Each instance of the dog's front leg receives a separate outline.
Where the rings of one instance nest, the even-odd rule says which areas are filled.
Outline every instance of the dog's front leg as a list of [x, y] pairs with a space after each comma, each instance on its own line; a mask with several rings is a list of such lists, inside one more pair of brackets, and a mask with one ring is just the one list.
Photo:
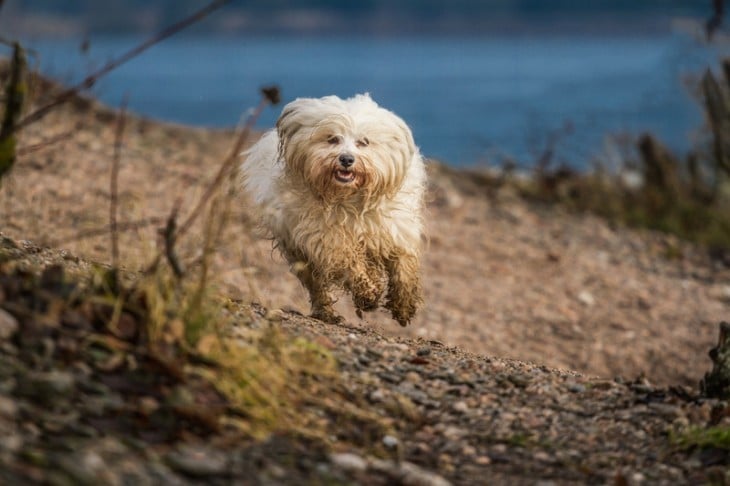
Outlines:
[[422, 302], [422, 293], [419, 272], [419, 259], [417, 255], [408, 253], [399, 253], [386, 260], [386, 269], [388, 276], [388, 292], [385, 307], [390, 310], [393, 318], [402, 326], [406, 326], [414, 316], [418, 307]]
[[311, 317], [330, 323], [340, 323], [345, 319], [336, 313], [333, 308], [334, 300], [329, 294], [328, 287], [323, 281], [314, 274], [311, 264], [303, 262], [303, 259], [298, 259], [292, 266], [293, 272], [308, 291], [311, 305]]
[[353, 303], [357, 310], [358, 316], [362, 317], [362, 312], [375, 310], [385, 289], [385, 284], [383, 276], [383, 269], [382, 265], [378, 264], [370, 254], [354, 259], [355, 264], [350, 270], [350, 278], [346, 286], [352, 295]]

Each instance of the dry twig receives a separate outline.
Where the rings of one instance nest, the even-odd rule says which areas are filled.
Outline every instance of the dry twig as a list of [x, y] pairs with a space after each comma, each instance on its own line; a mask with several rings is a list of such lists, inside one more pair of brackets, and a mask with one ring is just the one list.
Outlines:
[[110, 183], [110, 223], [112, 268], [118, 268], [119, 262], [119, 237], [117, 224], [118, 204], [118, 178], [120, 163], [122, 146], [126, 117], [127, 96], [125, 96], [120, 107], [115, 135], [114, 151], [111, 170]]
[[57, 134], [47, 138], [38, 143], [21, 147], [17, 149], [16, 156], [22, 156], [27, 155], [44, 149], [54, 144], [70, 138], [78, 131], [74, 129]]
[[262, 94], [262, 98], [259, 104], [249, 117], [246, 123], [240, 132], [231, 150], [221, 166], [214, 179], [207, 188], [195, 207], [176, 233], [178, 237], [184, 235], [190, 228], [204, 207], [232, 169], [239, 157], [245, 143], [252, 129], [260, 115], [267, 105], [278, 103], [279, 99], [279, 92], [277, 88], [273, 87], [266, 87], [261, 90]]
[[65, 90], [46, 104], [26, 116], [14, 125], [13, 131], [19, 130], [43, 118], [56, 107], [65, 103], [74, 98], [79, 92], [91, 88], [98, 80], [118, 67], [139, 55], [151, 47], [194, 24], [232, 0], [216, 0], [182, 20], [160, 31], [147, 40], [107, 63], [102, 67], [86, 77], [79, 83]]

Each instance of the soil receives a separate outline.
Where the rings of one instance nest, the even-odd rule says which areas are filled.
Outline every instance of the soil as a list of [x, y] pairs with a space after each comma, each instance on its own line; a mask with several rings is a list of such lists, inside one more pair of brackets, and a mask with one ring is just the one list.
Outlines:
[[[508, 185], [495, 189], [478, 173], [453, 170], [431, 161], [429, 202], [427, 210], [428, 238], [423, 265], [425, 305], [411, 326], [403, 330], [382, 310], [358, 319], [346, 296], [337, 306], [352, 325], [375, 329], [385, 335], [436, 339], [475, 353], [519, 359], [604, 377], [646, 375], [653, 383], [695, 385], [709, 365], [707, 352], [716, 339], [718, 322], [726, 318], [730, 307], [730, 268], [710, 258], [705, 250], [664, 235], [612, 226], [595, 216], [570, 214], [557, 207], [534, 204], [517, 197]], [[111, 262], [109, 226], [110, 180], [117, 124], [116, 113], [92, 101], [80, 99], [25, 131], [21, 146], [30, 147], [71, 131], [64, 139], [23, 156], [0, 194], [0, 214], [8, 237], [63, 249], [91, 261]], [[184, 216], [214, 176], [233, 143], [235, 133], [179, 126], [128, 116], [120, 156], [119, 206], [121, 265], [132, 270], [144, 267], [156, 252], [160, 240], [158, 231], [174, 207]], [[232, 204], [229, 222], [215, 253], [212, 271], [223, 291], [234, 298], [258, 302], [267, 307], [309, 312], [306, 294], [271, 244], [256, 228], [257, 217], [243, 193]], [[187, 246], [181, 241], [181, 257], [196, 255], [201, 238], [191, 238]], [[126, 222], [154, 222], [129, 231]]]
[[[10, 483], [29, 479], [57, 484], [138, 481], [142, 484], [204, 482], [267, 484], [314, 482], [381, 484], [569, 484], [573, 483], [664, 484], [728, 481], [726, 448], [684, 448], [671, 438], [685, 429], [727, 422], [728, 404], [696, 395], [697, 382], [711, 366], [707, 353], [717, 340], [717, 326], [730, 307], [730, 270], [702, 249], [665, 235], [613, 226], [598, 218], [526, 201], [507, 185], [489, 184], [481, 171], [455, 171], [432, 161], [429, 168], [428, 239], [423, 266], [426, 305], [412, 324], [403, 330], [382, 311], [358, 319], [345, 297], [337, 305], [348, 321], [335, 327], [307, 317], [306, 295], [269, 242], [257, 229], [256, 217], [244, 194], [236, 194], [234, 205], [215, 208], [227, 221], [209, 267], [216, 288], [260, 322], [274, 320], [287, 334], [304, 336], [329, 350], [336, 358], [347, 398], [390, 420], [395, 432], [363, 441], [353, 437], [350, 424], [332, 420], [330, 441], [313, 441], [282, 431], [261, 442], [249, 441], [230, 446], [191, 435], [153, 447], [125, 439], [111, 429], [90, 427], [79, 414], [32, 423], [48, 410], [47, 398], [17, 386], [30, 373], [37, 383], [78, 394], [78, 401], [101, 375], [69, 371], [70, 376], [38, 376], [34, 360], [24, 361], [19, 339], [28, 323], [7, 304], [11, 292], [0, 293], [8, 324], [4, 338], [0, 413], [6, 437], [0, 446], [1, 477]], [[74, 266], [111, 262], [109, 221], [110, 179], [119, 114], [89, 99], [77, 99], [22, 132], [21, 156], [0, 194], [0, 217], [14, 261], [31, 261], [36, 274], [51, 263]], [[159, 231], [174, 208], [187, 215], [232, 145], [236, 133], [193, 128], [147, 120], [130, 114], [126, 116], [119, 161], [119, 264], [132, 274], [146, 267], [161, 245]], [[200, 223], [177, 249], [183, 263], [200, 258], [204, 230]], [[69, 429], [76, 431], [74, 447], [59, 446]], [[50, 445], [43, 440], [56, 432], [58, 441]]]

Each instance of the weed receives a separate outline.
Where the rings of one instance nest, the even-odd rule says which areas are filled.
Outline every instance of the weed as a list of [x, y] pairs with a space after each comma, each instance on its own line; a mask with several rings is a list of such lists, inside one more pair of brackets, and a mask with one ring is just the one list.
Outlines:
[[706, 428], [698, 427], [692, 427], [686, 430], [679, 432], [673, 432], [670, 436], [671, 442], [682, 449], [701, 448], [715, 448], [719, 449], [730, 450], [730, 427], [725, 424]]

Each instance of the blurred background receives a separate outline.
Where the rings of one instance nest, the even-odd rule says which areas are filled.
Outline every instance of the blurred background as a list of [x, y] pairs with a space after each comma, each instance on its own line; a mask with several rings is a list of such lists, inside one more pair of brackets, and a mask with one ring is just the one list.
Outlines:
[[[711, 0], [514, 0], [304, 1], [233, 1], [192, 28], [164, 42], [103, 78], [93, 90], [101, 100], [116, 107], [127, 93], [131, 109], [147, 116], [188, 124], [213, 127], [232, 127], [258, 99], [258, 87], [272, 83], [280, 85], [285, 103], [297, 97], [333, 94], [345, 97], [364, 91], [408, 121], [424, 154], [455, 166], [512, 163], [520, 167], [532, 167], [547, 151], [555, 162], [585, 170], [597, 161], [609, 166], [643, 132], [652, 132], [675, 152], [682, 154], [695, 144], [703, 119], [697, 84], [705, 69], [716, 65], [727, 49], [720, 31], [709, 44], [704, 24], [712, 14]], [[43, 72], [70, 84], [163, 27], [208, 3], [204, 0], [5, 0], [0, 21], [2, 35], [19, 39], [34, 53], [31, 62]], [[273, 108], [260, 119], [259, 128], [271, 127], [279, 110]]]

